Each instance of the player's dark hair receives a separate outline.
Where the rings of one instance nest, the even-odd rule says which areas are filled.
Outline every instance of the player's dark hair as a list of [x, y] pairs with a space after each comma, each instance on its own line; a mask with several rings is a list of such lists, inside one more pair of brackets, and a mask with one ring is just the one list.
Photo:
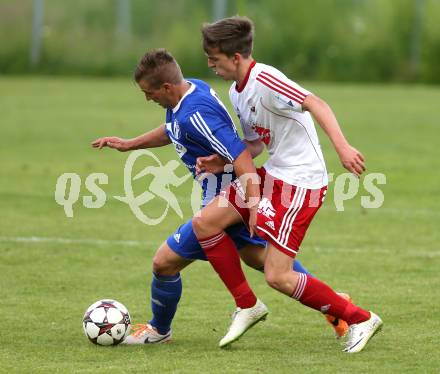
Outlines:
[[164, 49], [153, 49], [144, 55], [136, 67], [133, 76], [134, 79], [138, 84], [140, 80], [144, 79], [148, 81], [152, 88], [157, 89], [164, 83], [180, 84], [183, 80], [182, 72], [177, 62], [171, 54]]
[[218, 48], [220, 52], [225, 54], [230, 57], [237, 53], [241, 54], [243, 57], [248, 58], [252, 51], [254, 28], [252, 21], [248, 17], [233, 16], [235, 17], [225, 18], [213, 23], [206, 23], [202, 25], [203, 48], [207, 53], [214, 48]]

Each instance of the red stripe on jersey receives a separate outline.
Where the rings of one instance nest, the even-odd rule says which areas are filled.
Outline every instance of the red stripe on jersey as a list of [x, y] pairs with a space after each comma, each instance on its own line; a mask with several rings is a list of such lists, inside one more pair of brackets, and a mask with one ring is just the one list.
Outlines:
[[292, 90], [297, 94], [304, 99], [307, 95], [299, 90], [290, 85], [285, 82], [284, 82], [272, 75], [264, 71], [260, 72], [260, 74], [266, 75], [269, 79], [269, 77], [281, 84], [287, 88]]
[[[289, 97], [293, 96], [295, 101], [299, 103], [300, 105], [304, 101], [305, 97], [299, 95], [292, 91], [277, 83], [271, 79], [267, 77], [260, 74], [257, 78], [258, 80], [258, 78], [262, 79], [269, 84], [276, 87], [280, 90], [285, 91], [284, 95], [288, 96], [287, 94], [291, 95]], [[283, 93], [276, 89], [275, 90], [277, 91], [281, 93]]]
[[291, 93], [286, 91], [287, 90], [280, 89], [271, 84], [273, 82], [268, 82], [262, 79], [261, 79], [260, 75], [256, 77], [256, 80], [260, 82], [271, 89], [285, 96], [298, 103], [298, 104], [302, 104], [304, 100], [293, 96]]

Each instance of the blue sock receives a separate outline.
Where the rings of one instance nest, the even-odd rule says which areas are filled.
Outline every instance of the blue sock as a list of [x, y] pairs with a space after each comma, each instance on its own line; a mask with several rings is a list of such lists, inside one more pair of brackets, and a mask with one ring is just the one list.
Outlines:
[[160, 334], [166, 334], [170, 329], [171, 324], [177, 309], [177, 306], [182, 293], [182, 285], [180, 273], [172, 276], [161, 276], [154, 273], [151, 285], [151, 307], [153, 315], [153, 319], [149, 323], [156, 328]]
[[293, 270], [297, 272], [312, 276], [314, 276], [309, 272], [308, 272], [306, 268], [303, 267], [299, 260], [295, 260], [293, 266]]

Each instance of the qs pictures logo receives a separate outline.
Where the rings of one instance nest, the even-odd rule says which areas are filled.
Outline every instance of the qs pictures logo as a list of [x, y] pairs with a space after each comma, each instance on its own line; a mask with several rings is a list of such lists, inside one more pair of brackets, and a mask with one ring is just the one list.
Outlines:
[[[111, 196], [115, 199], [127, 204], [132, 212], [138, 220], [147, 225], [157, 225], [163, 221], [171, 208], [182, 219], [183, 213], [178, 200], [170, 187], [179, 187], [193, 176], [189, 172], [179, 178], [176, 169], [181, 165], [175, 160], [168, 161], [165, 165], [151, 152], [147, 150], [139, 150], [131, 153], [125, 163], [123, 175], [124, 196]], [[55, 190], [55, 200], [59, 205], [63, 206], [66, 217], [73, 218], [73, 205], [79, 201], [81, 186], [81, 177], [76, 173], [63, 173], [57, 180]], [[92, 173], [85, 179], [85, 188], [94, 195], [87, 195], [82, 197], [83, 207], [94, 209], [103, 207], [107, 200], [107, 193], [98, 185], [106, 185], [110, 182], [108, 176], [103, 173]], [[158, 217], [151, 217], [143, 206], [156, 199], [160, 199], [164, 208]], [[194, 181], [191, 196], [191, 206], [194, 213], [200, 208], [200, 185]], [[132, 183], [144, 180], [148, 181], [145, 190], [137, 195]], [[140, 157], [147, 158], [142, 164], [149, 164], [139, 172], [134, 174], [135, 165]]]

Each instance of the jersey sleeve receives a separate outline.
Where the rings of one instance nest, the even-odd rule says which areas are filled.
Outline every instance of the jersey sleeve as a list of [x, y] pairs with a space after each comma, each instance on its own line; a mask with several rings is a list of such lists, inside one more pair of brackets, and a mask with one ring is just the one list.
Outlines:
[[267, 100], [275, 111], [280, 112], [292, 111], [299, 112], [303, 112], [303, 108], [302, 105], [306, 97], [311, 93], [293, 81], [289, 79], [282, 74], [278, 74], [274, 72], [261, 71], [257, 76], [256, 79], [261, 85], [265, 87], [265, 95]]
[[170, 139], [170, 133], [172, 133], [172, 120], [171, 113], [170, 109], [167, 109], [165, 119], [165, 133]]
[[166, 122], [165, 125], [165, 132], [166, 136], [168, 136], [169, 139], [170, 137], [170, 133], [172, 133], [172, 123], [170, 122]]
[[246, 149], [246, 145], [241, 141], [233, 124], [223, 116], [214, 111], [200, 109], [189, 115], [189, 120], [192, 126], [191, 136], [195, 137], [198, 142], [218, 154], [232, 162]]

